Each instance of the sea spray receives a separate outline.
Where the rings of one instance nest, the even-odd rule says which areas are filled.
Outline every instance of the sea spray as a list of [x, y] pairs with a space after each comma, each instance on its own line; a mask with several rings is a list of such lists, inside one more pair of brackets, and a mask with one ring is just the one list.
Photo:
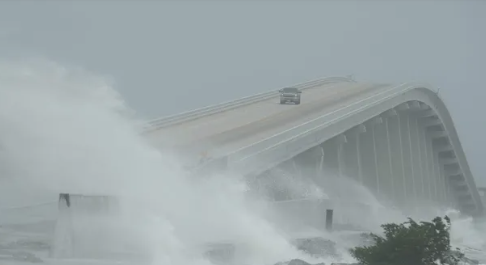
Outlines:
[[[55, 63], [42, 60], [30, 61], [0, 63], [0, 136], [3, 182], [9, 182], [12, 190], [29, 190], [20, 197], [34, 200], [40, 194], [55, 199], [60, 192], [79, 194], [96, 194], [120, 197], [126, 217], [144, 210], [146, 218], [134, 218], [118, 221], [124, 225], [127, 235], [137, 235], [157, 264], [197, 264], [187, 254], [198, 245], [219, 237], [240, 242], [247, 246], [241, 258], [248, 262], [268, 264], [295, 257], [302, 256], [273, 226], [246, 206], [245, 192], [239, 190], [240, 184], [230, 176], [216, 176], [212, 179], [195, 182], [171, 154], [162, 154], [150, 146], [139, 134], [139, 121], [127, 117], [131, 112], [125, 105], [122, 99], [107, 80], [79, 69], [67, 69]], [[193, 254], [202, 265], [207, 262]], [[116, 238], [123, 238], [123, 233]]]
[[458, 248], [465, 253], [467, 258], [476, 259], [482, 263], [486, 263], [486, 242], [485, 238], [486, 232], [484, 219], [477, 218], [476, 220], [471, 217], [462, 215], [458, 210], [452, 209], [448, 209], [441, 215], [447, 215], [451, 220], [451, 229], [450, 233], [451, 239], [451, 244], [454, 248]]

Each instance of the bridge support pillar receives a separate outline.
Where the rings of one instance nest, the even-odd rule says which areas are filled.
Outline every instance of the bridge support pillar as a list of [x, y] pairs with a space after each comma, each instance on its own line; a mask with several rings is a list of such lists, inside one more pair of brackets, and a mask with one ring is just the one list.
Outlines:
[[439, 170], [439, 160], [438, 155], [433, 146], [433, 141], [431, 141], [430, 146], [431, 144], [431, 148], [433, 155], [433, 172], [432, 170], [433, 175], [431, 177], [433, 181], [434, 189], [434, 193], [433, 191], [434, 197], [434, 202], [439, 205], [441, 200], [440, 195], [440, 191]]
[[299, 177], [316, 179], [322, 176], [323, 169], [324, 151], [323, 147], [321, 145], [310, 149], [300, 154], [293, 158], [294, 162], [295, 171]]
[[379, 184], [380, 193], [382, 192], [383, 195], [394, 202], [395, 194], [394, 189], [393, 172], [391, 164], [391, 150], [390, 146], [391, 144], [389, 135], [388, 124], [388, 117], [395, 115], [397, 114], [394, 110], [390, 110], [385, 113], [380, 117], [383, 122], [375, 125], [374, 128], [374, 135], [375, 139], [374, 143], [377, 156], [377, 168]]
[[415, 212], [421, 207], [424, 196], [424, 172], [422, 162], [423, 161], [420, 143], [420, 128], [418, 124], [418, 120], [416, 115], [414, 112], [410, 112], [408, 116], [409, 132], [411, 156], [411, 162], [413, 170], [414, 175], [413, 184], [413, 203], [414, 201], [413, 209]]
[[438, 205], [443, 205], [446, 200], [445, 195], [444, 183], [443, 170], [441, 170], [442, 165], [439, 157], [440, 153], [439, 151], [444, 145], [448, 144], [448, 139], [447, 135], [444, 130], [443, 126], [439, 122], [437, 117], [429, 117], [423, 120], [423, 124], [427, 127], [429, 138], [429, 144], [428, 144], [432, 154], [432, 165], [431, 176], [433, 188], [433, 201]]
[[404, 202], [408, 209], [416, 202], [410, 202], [415, 196], [414, 192], [415, 176], [413, 161], [412, 145], [411, 137], [410, 122], [410, 118], [408, 114], [404, 113], [400, 115], [401, 136], [402, 148], [403, 163], [404, 171], [404, 186], [405, 200]]
[[389, 116], [387, 122], [390, 140], [391, 161], [391, 165], [393, 172], [393, 182], [395, 194], [395, 203], [399, 206], [403, 208], [406, 204], [404, 203], [407, 201], [406, 182], [406, 177], [404, 169], [404, 164], [403, 143], [402, 136], [403, 133], [401, 124], [402, 114], [398, 113], [397, 115]]
[[423, 136], [424, 140], [424, 148], [426, 152], [426, 156], [427, 158], [426, 162], [427, 170], [427, 175], [426, 177], [428, 185], [427, 196], [429, 202], [433, 202], [435, 199], [435, 192], [434, 169], [434, 155], [435, 155], [432, 148], [431, 147], [431, 139], [428, 133], [428, 131], [426, 127], [422, 127], [424, 128]]
[[323, 143], [321, 146], [323, 150], [324, 156], [323, 163], [323, 167], [324, 167], [331, 170], [332, 171], [338, 172], [339, 165], [338, 164], [338, 159], [337, 150], [338, 150], [336, 141], [333, 140], [335, 139], [330, 139]]
[[460, 175], [462, 175], [462, 172], [459, 167], [453, 168], [444, 166], [445, 176], [444, 174], [448, 193], [449, 194], [448, 199], [449, 204], [447, 204], [451, 207], [456, 208], [458, 207], [458, 201], [456, 196], [454, 192], [454, 177]]
[[347, 144], [343, 148], [344, 152], [345, 172], [346, 176], [354, 179], [361, 184], [364, 183], [363, 179], [363, 175], [361, 153], [361, 134], [366, 132], [365, 126], [361, 124], [353, 128], [346, 133]]
[[408, 114], [408, 122], [410, 149], [410, 155], [411, 168], [413, 171], [413, 186], [412, 188], [414, 201], [414, 205], [413, 209], [415, 212], [425, 210], [425, 212], [429, 212], [432, 201], [431, 190], [432, 192], [432, 174], [430, 168], [433, 163], [432, 155], [427, 147], [428, 141], [426, 127], [421, 123], [421, 119], [425, 113], [428, 113], [428, 106], [418, 102], [412, 102], [409, 104], [410, 108]]
[[427, 140], [428, 142], [426, 131], [420, 122], [419, 118], [417, 116], [415, 120], [415, 124], [417, 131], [417, 136], [418, 140], [417, 142], [419, 150], [422, 176], [422, 185], [420, 189], [421, 197], [423, 203], [427, 202], [428, 204], [431, 200], [431, 196], [432, 188], [430, 176], [431, 176], [430, 168], [431, 160], [431, 155], [428, 151], [427, 144]]
[[325, 155], [326, 155], [324, 147], [321, 144], [319, 147], [319, 151], [320, 155], [319, 158], [319, 162], [317, 172], [317, 177], [321, 176], [324, 171], [324, 167]]
[[343, 135], [338, 135], [335, 139], [337, 149], [337, 153], [338, 171], [339, 177], [344, 177], [346, 164], [345, 163], [344, 145], [348, 142], [348, 141], [345, 135], [341, 134]]
[[436, 203], [437, 201], [437, 191], [436, 170], [436, 156], [437, 156], [433, 148], [433, 144], [432, 143], [433, 139], [428, 132], [427, 128], [425, 126], [426, 136], [426, 145], [428, 157], [428, 170], [429, 192], [429, 197], [431, 202]]
[[436, 200], [439, 206], [443, 206], [444, 202], [446, 201], [444, 187], [444, 179], [442, 174], [443, 172], [442, 168], [444, 167], [442, 163], [441, 164], [441, 159], [438, 152], [437, 153], [436, 148], [434, 148], [435, 156], [434, 154], [435, 161], [434, 166], [435, 164], [435, 178], [437, 187], [437, 191]]
[[344, 146], [348, 140], [344, 134], [340, 134], [340, 135], [328, 140], [321, 145], [322, 149], [323, 157], [322, 162], [322, 166], [336, 173], [337, 177], [341, 177], [345, 175]]
[[[457, 181], [454, 183], [453, 179], [458, 176], [462, 176], [462, 172], [460, 167], [455, 157], [451, 158], [442, 157], [440, 164], [441, 172], [440, 170], [441, 176], [441, 181], [443, 192], [443, 198], [444, 204], [450, 207], [456, 207], [455, 203], [457, 202], [457, 197], [456, 199], [454, 195], [452, 190], [454, 185]], [[448, 146], [451, 148], [452, 150], [452, 146]]]
[[441, 201], [443, 206], [449, 206], [449, 193], [446, 173], [445, 170], [445, 166], [441, 164], [439, 164], [439, 168], [440, 184], [440, 188], [442, 196], [441, 195], [442, 199]]
[[[450, 179], [451, 173], [462, 174], [462, 172], [459, 163], [455, 161], [456, 162], [448, 165], [440, 164], [441, 183], [443, 184], [443, 193], [444, 201], [448, 207], [455, 207], [454, 203], [455, 199], [451, 189], [451, 184]], [[457, 158], [455, 156], [454, 149], [447, 138], [447, 142], [442, 147], [438, 147], [438, 156], [440, 157], [453, 159]]]
[[321, 145], [322, 149], [323, 156], [322, 165], [330, 170], [335, 172], [340, 177], [344, 176], [345, 172], [344, 148], [347, 141], [346, 135], [341, 134], [325, 142]]
[[300, 168], [297, 162], [297, 160], [295, 157], [291, 159], [292, 163], [293, 170], [293, 174], [294, 176], [292, 177], [299, 179], [302, 177], [301, 166]]
[[360, 154], [362, 161], [362, 171], [364, 181], [364, 185], [369, 189], [379, 198], [381, 197], [380, 184], [379, 180], [378, 167], [378, 160], [377, 155], [376, 144], [375, 125], [383, 123], [382, 118], [373, 118], [365, 123], [366, 128], [366, 132], [362, 133], [362, 139], [360, 142]]

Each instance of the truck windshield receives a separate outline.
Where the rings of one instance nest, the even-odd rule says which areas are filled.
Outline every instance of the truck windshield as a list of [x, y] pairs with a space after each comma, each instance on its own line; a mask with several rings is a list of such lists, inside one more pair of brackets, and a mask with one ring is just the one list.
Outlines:
[[297, 93], [298, 91], [298, 89], [296, 88], [286, 88], [282, 89], [282, 92], [287, 93]]

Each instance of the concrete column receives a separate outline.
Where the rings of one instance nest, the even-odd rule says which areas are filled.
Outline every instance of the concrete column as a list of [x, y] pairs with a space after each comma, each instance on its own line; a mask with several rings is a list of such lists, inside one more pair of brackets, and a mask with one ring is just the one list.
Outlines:
[[427, 146], [431, 155], [431, 159], [430, 170], [431, 175], [429, 176], [432, 186], [431, 194], [431, 198], [433, 202], [437, 202], [438, 200], [438, 190], [436, 177], [437, 175], [436, 171], [437, 167], [438, 159], [437, 155], [433, 148], [432, 137], [429, 137], [427, 142]]
[[313, 180], [315, 185], [319, 187], [324, 188], [329, 184], [329, 178], [332, 176], [326, 171], [336, 171], [337, 165], [337, 156], [334, 141], [330, 140], [323, 143], [315, 148], [314, 152], [315, 156], [315, 174]]
[[436, 148], [437, 143], [444, 143], [444, 140], [447, 139], [447, 135], [444, 130], [441, 122], [437, 115], [432, 112], [427, 111], [423, 113], [428, 114], [425, 118], [423, 114], [421, 121], [423, 125], [427, 128], [428, 132], [428, 136], [430, 137], [430, 141], [428, 145], [431, 151], [433, 164], [432, 162], [431, 178], [433, 186], [433, 200], [436, 204], [440, 205], [441, 201], [440, 197], [441, 187], [439, 180], [440, 176], [440, 170], [438, 161], [438, 156]]
[[450, 202], [452, 201], [449, 187], [450, 183], [448, 181], [451, 175], [458, 175], [462, 173], [459, 165], [456, 160], [453, 147], [450, 144], [448, 139], [442, 142], [444, 144], [441, 146], [437, 146], [438, 155], [440, 164], [439, 165], [439, 171], [440, 189], [441, 201], [443, 205], [450, 206]]
[[322, 176], [322, 172], [319, 168], [320, 163], [322, 158], [322, 150], [321, 146], [316, 146], [309, 149], [297, 155], [293, 158], [293, 164], [296, 177], [306, 178], [310, 178], [314, 180]]
[[377, 167], [378, 169], [377, 162], [378, 164], [376, 149], [374, 128], [375, 124], [383, 122], [381, 119], [373, 119], [366, 123], [366, 133], [361, 134], [360, 147], [360, 154], [361, 160], [364, 185], [370, 190], [378, 197], [380, 197], [379, 181], [378, 176]]
[[380, 192], [388, 198], [395, 202], [395, 197], [393, 175], [393, 171], [391, 165], [391, 158], [390, 143], [387, 118], [395, 112], [389, 111], [382, 116], [383, 123], [375, 125], [375, 131], [374, 129], [375, 138], [375, 142], [377, 158], [377, 164], [379, 180]]
[[374, 121], [371, 127], [372, 128], [372, 132], [373, 150], [374, 169], [376, 178], [375, 177], [376, 189], [376, 194], [380, 199], [382, 195], [380, 180], [381, 182], [381, 176], [379, 170], [377, 142], [378, 142], [376, 131], [376, 126], [382, 124], [384, 120], [380, 117], [378, 117], [373, 120]]
[[422, 191], [424, 186], [423, 176], [422, 159], [420, 149], [420, 144], [419, 129], [417, 121], [417, 117], [412, 113], [408, 115], [409, 119], [410, 137], [412, 166], [414, 174], [414, 180], [413, 178], [414, 183], [413, 187], [414, 209], [415, 209], [419, 206], [419, 202], [423, 195]]
[[365, 126], [361, 124], [351, 129], [346, 132], [346, 136], [347, 142], [344, 148], [345, 152], [346, 170], [346, 175], [349, 177], [354, 179], [363, 185], [363, 177], [361, 155], [361, 138], [361, 134], [366, 132]]
[[358, 169], [358, 161], [357, 157], [358, 149], [357, 139], [357, 135], [353, 133], [346, 133], [346, 136], [347, 142], [343, 147], [343, 160], [345, 165], [343, 171], [346, 176], [359, 182]]
[[365, 133], [366, 131], [366, 130], [363, 124], [364, 131], [357, 131], [356, 139], [357, 141], [357, 150], [356, 154], [357, 158], [358, 176], [358, 178], [361, 184], [364, 185], [363, 166], [362, 158], [361, 153], [361, 141], [362, 133]]
[[440, 164], [440, 168], [439, 172], [440, 180], [441, 200], [442, 206], [448, 206], [448, 200], [449, 202], [448, 195], [448, 190], [446, 181], [446, 177], [445, 173], [444, 166]]
[[324, 158], [323, 165], [327, 168], [337, 173], [338, 176], [343, 176], [345, 164], [344, 161], [343, 146], [347, 141], [345, 135], [339, 135], [329, 140], [322, 144], [324, 152]]
[[427, 196], [429, 202], [431, 203], [436, 200], [435, 199], [435, 184], [433, 176], [434, 176], [434, 155], [435, 155], [432, 148], [431, 147], [431, 138], [426, 127], [424, 127], [424, 143], [425, 141], [424, 147], [426, 151], [427, 157], [427, 171], [426, 182], [428, 183]]
[[466, 191], [468, 188], [466, 183], [463, 179], [463, 173], [460, 167], [456, 158], [445, 158], [441, 159], [443, 169], [443, 175], [445, 184], [444, 188], [448, 190], [444, 193], [448, 195], [445, 199], [447, 200], [447, 206], [457, 208], [461, 202], [461, 196], [457, 192], [461, 190]]
[[451, 180], [451, 175], [448, 171], [447, 174], [445, 171], [444, 179], [446, 186], [448, 197], [448, 206], [454, 208], [456, 207], [457, 200], [455, 194], [454, 194], [452, 185]]
[[400, 114], [400, 118], [401, 132], [400, 136], [402, 143], [402, 150], [403, 160], [404, 174], [405, 178], [404, 179], [405, 201], [404, 200], [405, 205], [410, 205], [409, 200], [413, 198], [413, 182], [414, 176], [412, 160], [410, 132], [409, 122], [409, 118], [408, 114]]
[[451, 182], [450, 176], [446, 178], [448, 189], [450, 196], [450, 204], [449, 202], [450, 207], [457, 209], [458, 207], [458, 200], [455, 194], [453, 189], [454, 189]]
[[401, 116], [399, 115], [395, 115], [388, 118], [388, 124], [390, 139], [391, 160], [392, 168], [393, 171], [394, 189], [396, 192], [396, 201], [400, 207], [403, 207], [406, 200], [406, 185], [404, 172], [403, 165], [403, 158], [402, 149], [403, 149], [401, 137], [401, 126], [400, 122]]
[[325, 167], [333, 171], [338, 172], [339, 165], [338, 164], [337, 144], [335, 140], [336, 139], [330, 139], [322, 144], [322, 148], [324, 149], [324, 158], [323, 163]]
[[439, 156], [436, 152], [435, 158], [436, 160], [434, 165], [435, 167], [435, 176], [437, 188], [437, 202], [440, 206], [441, 205], [445, 198], [444, 197], [443, 187], [444, 187], [442, 183], [443, 179], [441, 175], [441, 167], [443, 167], [439, 159]]
[[419, 119], [415, 119], [416, 123], [417, 134], [418, 140], [417, 144], [420, 151], [420, 158], [419, 158], [421, 165], [421, 174], [422, 178], [421, 179], [422, 185], [420, 190], [421, 196], [422, 201], [430, 201], [430, 196], [429, 192], [430, 192], [429, 171], [428, 167], [429, 165], [429, 161], [426, 144], [426, 136], [425, 131], [420, 122]]
[[299, 180], [302, 176], [300, 168], [297, 163], [295, 158], [293, 158], [291, 159], [292, 163], [293, 171], [294, 178], [299, 178]]
[[316, 166], [316, 176], [317, 178], [321, 176], [324, 169], [324, 165], [325, 155], [324, 148], [322, 145], [318, 147], [319, 154], [318, 158], [318, 162]]
[[345, 162], [344, 151], [344, 145], [347, 143], [347, 139], [345, 135], [339, 135], [335, 137], [335, 138], [337, 150], [338, 173], [339, 177], [344, 177], [346, 164]]
[[396, 203], [396, 199], [394, 196], [396, 194], [395, 183], [395, 178], [392, 163], [393, 159], [393, 155], [391, 151], [390, 131], [390, 128], [388, 120], [390, 119], [385, 119], [386, 135], [388, 160], [389, 165], [388, 166], [391, 192], [393, 193], [393, 199], [394, 197]]
[[453, 208], [458, 209], [460, 203], [458, 194], [456, 193], [457, 181], [457, 177], [462, 178], [462, 174], [463, 174], [460, 168], [458, 167], [445, 167], [446, 173], [447, 171], [447, 176], [446, 180], [450, 197], [450, 203], [449, 205]]
[[414, 160], [413, 144], [412, 137], [411, 119], [410, 115], [406, 115], [407, 119], [408, 139], [409, 148], [410, 152], [410, 161], [411, 175], [410, 179], [411, 179], [407, 188], [411, 188], [409, 190], [409, 195], [410, 195], [409, 199], [416, 198], [416, 193], [415, 189], [416, 185], [415, 186], [416, 179], [416, 170]]

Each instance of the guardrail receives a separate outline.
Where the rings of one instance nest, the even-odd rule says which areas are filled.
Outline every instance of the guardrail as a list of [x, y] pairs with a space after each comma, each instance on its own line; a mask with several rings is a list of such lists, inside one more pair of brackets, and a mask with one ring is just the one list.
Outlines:
[[[277, 96], [279, 91], [273, 90], [271, 91], [265, 92], [220, 104], [209, 106], [182, 113], [149, 121], [145, 129], [147, 131], [155, 130], [202, 117], [220, 112], [229, 110], [261, 101]], [[327, 83], [348, 82], [355, 82], [352, 77], [329, 77], [316, 80], [293, 86], [301, 90], [304, 90], [319, 86]]]

